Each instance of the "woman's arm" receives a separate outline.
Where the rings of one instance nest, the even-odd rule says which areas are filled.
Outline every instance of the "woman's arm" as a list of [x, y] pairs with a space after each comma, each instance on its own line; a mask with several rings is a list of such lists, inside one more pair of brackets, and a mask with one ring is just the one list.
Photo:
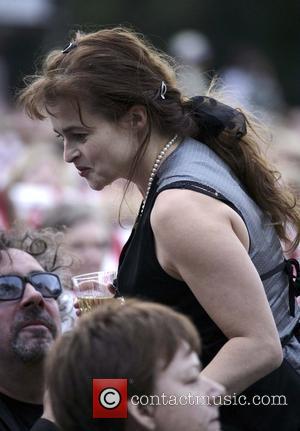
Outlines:
[[168, 190], [161, 193], [157, 199], [151, 215], [151, 224], [154, 232], [157, 256], [161, 265], [171, 276], [183, 280], [189, 285], [195, 296], [212, 319], [229, 339], [208, 366], [203, 370], [203, 374], [223, 384], [229, 394], [240, 392], [279, 366], [282, 360], [282, 351], [276, 327], [261, 280], [247, 252], [248, 238], [246, 227], [239, 216], [227, 205], [208, 196], [187, 190]]

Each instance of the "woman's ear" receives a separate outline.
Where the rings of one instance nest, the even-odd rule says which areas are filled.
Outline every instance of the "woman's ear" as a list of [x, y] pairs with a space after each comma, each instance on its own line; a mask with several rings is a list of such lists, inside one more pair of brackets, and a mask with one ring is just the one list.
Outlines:
[[151, 431], [156, 429], [156, 426], [154, 416], [154, 412], [155, 406], [143, 406], [132, 401], [134, 400], [130, 399], [128, 401], [128, 406], [129, 420], [131, 416], [131, 419], [139, 426], [138, 429], [148, 430]]
[[148, 118], [146, 108], [142, 105], [133, 105], [122, 118], [121, 123], [126, 127], [130, 126], [129, 127], [137, 132], [140, 132], [144, 130], [147, 125], [147, 122]]

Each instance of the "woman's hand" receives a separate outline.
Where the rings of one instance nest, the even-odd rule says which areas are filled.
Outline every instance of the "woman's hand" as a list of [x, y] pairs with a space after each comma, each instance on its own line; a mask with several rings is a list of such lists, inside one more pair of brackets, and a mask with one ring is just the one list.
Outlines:
[[75, 296], [74, 301], [74, 307], [76, 311], [76, 315], [79, 317], [80, 317], [82, 313], [79, 306], [78, 300]]

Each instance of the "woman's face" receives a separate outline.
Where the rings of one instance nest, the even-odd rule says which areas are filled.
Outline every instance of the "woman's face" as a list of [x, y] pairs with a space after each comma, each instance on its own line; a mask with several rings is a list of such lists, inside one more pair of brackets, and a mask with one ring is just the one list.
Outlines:
[[91, 114], [85, 104], [81, 104], [81, 113], [82, 123], [78, 109], [70, 102], [59, 99], [56, 105], [51, 107], [51, 111], [52, 115], [50, 117], [54, 131], [63, 139], [64, 149], [64, 160], [69, 163], [73, 163], [81, 176], [85, 178], [93, 190], [100, 190], [117, 179], [122, 178], [128, 179], [129, 170], [138, 147], [137, 138], [132, 131], [131, 124], [125, 115], [123, 119], [115, 123], [109, 121], [105, 119], [99, 114]]

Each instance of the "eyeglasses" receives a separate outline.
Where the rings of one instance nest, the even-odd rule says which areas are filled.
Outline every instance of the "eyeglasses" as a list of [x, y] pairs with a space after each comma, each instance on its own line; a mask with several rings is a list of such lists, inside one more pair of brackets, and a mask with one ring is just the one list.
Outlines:
[[27, 283], [30, 283], [37, 291], [41, 293], [44, 298], [52, 298], [57, 299], [62, 292], [62, 288], [61, 283], [59, 278], [56, 274], [48, 272], [36, 272], [26, 276], [12, 275], [14, 274], [4, 275], [0, 275], [0, 301], [7, 301], [21, 299], [24, 293], [25, 288]]

